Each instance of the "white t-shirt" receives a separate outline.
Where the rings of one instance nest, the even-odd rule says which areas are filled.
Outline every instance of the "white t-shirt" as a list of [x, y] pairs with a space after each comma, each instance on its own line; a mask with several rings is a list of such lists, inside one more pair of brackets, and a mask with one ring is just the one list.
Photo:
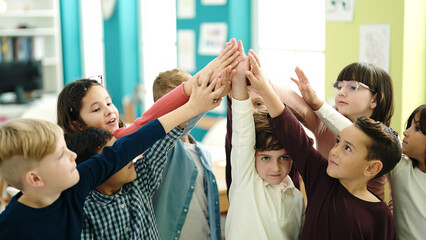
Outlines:
[[424, 230], [426, 226], [426, 174], [417, 168], [418, 167], [413, 168], [412, 161], [406, 156], [404, 154], [399, 163], [395, 167], [395, 168], [388, 173], [388, 177], [391, 183], [394, 208], [394, 214], [395, 224], [399, 240], [400, 239], [424, 239], [425, 234]]

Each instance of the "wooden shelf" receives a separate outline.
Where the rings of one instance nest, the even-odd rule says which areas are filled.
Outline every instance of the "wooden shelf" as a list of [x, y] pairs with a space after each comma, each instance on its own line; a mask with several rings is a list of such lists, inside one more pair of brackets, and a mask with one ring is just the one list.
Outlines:
[[19, 17], [54, 17], [56, 16], [54, 11], [50, 10], [13, 10], [2, 13], [0, 13], [0, 18]]

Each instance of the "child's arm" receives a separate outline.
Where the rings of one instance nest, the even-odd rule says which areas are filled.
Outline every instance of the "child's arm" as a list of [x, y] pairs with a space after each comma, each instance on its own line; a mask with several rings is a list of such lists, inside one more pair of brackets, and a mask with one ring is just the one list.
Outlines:
[[117, 129], [113, 133], [117, 139], [124, 136], [135, 132], [141, 127], [150, 121], [154, 119], [162, 116], [167, 113], [172, 111], [181, 106], [187, 102], [189, 98], [184, 91], [184, 82], [182, 84], [155, 102], [153, 106], [146, 111], [143, 115], [135, 120], [133, 124], [127, 127]]
[[299, 122], [287, 107], [285, 107], [273, 90], [269, 82], [264, 76], [256, 60], [250, 53], [249, 56], [251, 71], [247, 72], [246, 75], [250, 81], [251, 85], [258, 91], [263, 98], [270, 115], [269, 122], [274, 133], [293, 160], [305, 183], [307, 191], [307, 193], [313, 189], [312, 186], [319, 176], [325, 174], [326, 164], [320, 153], [313, 148], [313, 142], [306, 134]]
[[[226, 164], [226, 178], [227, 190], [229, 194], [229, 191], [232, 179], [231, 170], [231, 155], [232, 141], [231, 143], [232, 135], [232, 106], [231, 108], [232, 102], [231, 98], [232, 92], [227, 97], [227, 116], [226, 133], [225, 142]], [[248, 66], [247, 67], [248, 62], [243, 63], [245, 56], [244, 50], [243, 46], [242, 41], [238, 41], [239, 60], [239, 64], [237, 66], [235, 70], [235, 74], [233, 79], [243, 78], [246, 79], [245, 74], [247, 70]]]
[[315, 113], [321, 120], [336, 136], [346, 127], [352, 124], [352, 122], [323, 101], [317, 97], [316, 93], [312, 88], [310, 84], [308, 79], [304, 73], [300, 68], [296, 67], [295, 71], [299, 79], [292, 78], [291, 77], [292, 81], [296, 83], [305, 101], [312, 109]]
[[232, 137], [232, 148], [230, 157], [232, 168], [232, 178], [233, 180], [230, 188], [229, 195], [231, 200], [237, 191], [245, 187], [249, 187], [251, 179], [253, 179], [255, 172], [255, 149], [254, 151], [255, 143], [255, 131], [251, 101], [248, 94], [247, 89], [245, 73], [248, 69], [248, 58], [246, 57], [244, 61], [240, 63], [237, 68], [237, 72], [232, 81], [232, 102], [233, 106], [232, 113], [232, 130], [233, 128]]

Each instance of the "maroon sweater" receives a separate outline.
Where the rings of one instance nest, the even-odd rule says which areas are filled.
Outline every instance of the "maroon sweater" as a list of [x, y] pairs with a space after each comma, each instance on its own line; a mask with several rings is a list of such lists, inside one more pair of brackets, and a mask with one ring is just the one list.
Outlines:
[[269, 116], [269, 122], [274, 132], [293, 161], [305, 184], [308, 201], [305, 218], [305, 223], [302, 230], [301, 239], [334, 239], [338, 240], [345, 239], [396, 239], [396, 233], [392, 216], [390, 210], [384, 202], [368, 202], [360, 199], [352, 195], [338, 180], [327, 175], [326, 170], [328, 164], [327, 160], [313, 147], [313, 141], [308, 137], [298, 121], [287, 107], [286, 107], [282, 114], [272, 119]]

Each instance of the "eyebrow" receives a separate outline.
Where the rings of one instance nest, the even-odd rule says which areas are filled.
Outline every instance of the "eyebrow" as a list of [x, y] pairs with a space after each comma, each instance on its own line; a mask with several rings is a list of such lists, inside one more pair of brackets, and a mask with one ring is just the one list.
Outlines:
[[356, 150], [358, 149], [354, 146], [356, 145], [354, 145], [350, 142], [346, 140], [343, 141], [343, 142], [350, 146]]
[[[88, 107], [90, 108], [95, 105], [97, 104], [101, 104], [99, 103], [101, 102], [97, 101], [93, 103]], [[112, 99], [110, 98], [112, 97], [109, 96], [105, 97], [105, 100]]]

